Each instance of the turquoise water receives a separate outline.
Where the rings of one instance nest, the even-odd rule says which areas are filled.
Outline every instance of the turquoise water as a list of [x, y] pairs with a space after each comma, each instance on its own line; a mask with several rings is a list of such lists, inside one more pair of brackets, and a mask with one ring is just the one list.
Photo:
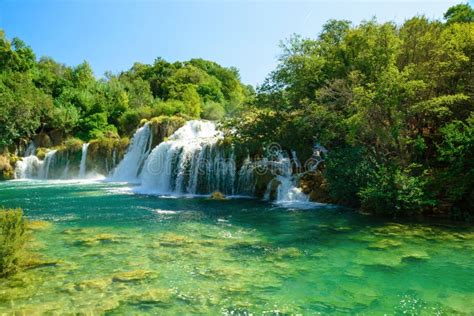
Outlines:
[[295, 210], [276, 207], [268, 203], [250, 199], [215, 201], [204, 198], [166, 198], [130, 194], [124, 186], [105, 183], [15, 181], [0, 183], [0, 205], [7, 207], [22, 207], [30, 221], [49, 221], [50, 225], [35, 225], [31, 247], [44, 263], [0, 282], [0, 314], [19, 313], [29, 314], [40, 313], [140, 314], [151, 313], [169, 315], [197, 314], [262, 315], [303, 314], [429, 315], [474, 314], [474, 229], [437, 224], [425, 225], [381, 221], [340, 208], [320, 206], [307, 210]]

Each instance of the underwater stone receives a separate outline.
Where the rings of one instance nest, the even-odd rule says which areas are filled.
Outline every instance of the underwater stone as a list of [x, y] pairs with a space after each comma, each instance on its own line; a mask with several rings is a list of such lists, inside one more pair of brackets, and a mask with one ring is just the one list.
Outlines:
[[211, 195], [211, 199], [216, 200], [225, 200], [225, 198], [224, 194], [218, 191], [214, 191]]
[[103, 233], [94, 236], [80, 239], [77, 242], [78, 244], [88, 246], [92, 246], [97, 245], [103, 243], [115, 243], [119, 242], [118, 240], [119, 236], [118, 235]]
[[132, 298], [132, 300], [138, 303], [159, 304], [168, 304], [172, 303], [172, 300], [173, 296], [169, 289], [158, 288], [154, 288]]
[[135, 271], [120, 272], [113, 275], [112, 280], [115, 282], [131, 282], [143, 280], [150, 278], [153, 274], [153, 272], [145, 270], [133, 270]]
[[52, 225], [52, 223], [51, 222], [43, 221], [37, 220], [39, 221], [29, 221], [27, 225], [28, 229], [33, 230], [42, 230], [49, 229]]
[[167, 247], [179, 247], [191, 244], [194, 242], [190, 238], [182, 235], [180, 235], [173, 233], [165, 233], [158, 238], [160, 246]]
[[368, 248], [371, 249], [375, 249], [380, 250], [397, 247], [401, 246], [402, 243], [401, 242], [389, 239], [383, 239], [369, 244]]
[[94, 289], [103, 290], [108, 287], [111, 283], [111, 279], [105, 278], [101, 278], [103, 279], [97, 279], [85, 280], [75, 284], [75, 289], [79, 290]]

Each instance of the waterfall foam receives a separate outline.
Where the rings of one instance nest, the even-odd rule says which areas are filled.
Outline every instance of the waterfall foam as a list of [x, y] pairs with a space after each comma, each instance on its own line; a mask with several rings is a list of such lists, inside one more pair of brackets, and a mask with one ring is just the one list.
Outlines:
[[46, 153], [44, 160], [41, 165], [41, 167], [39, 173], [39, 178], [47, 180], [48, 179], [50, 167], [52, 162], [54, 162], [55, 155], [57, 151], [58, 150], [51, 150]]
[[293, 164], [298, 169], [301, 165], [294, 151], [290, 152], [293, 158], [291, 159], [283, 152], [281, 151], [277, 153], [275, 160], [267, 161], [267, 164], [275, 176], [274, 180], [269, 182], [263, 199], [269, 200], [273, 186], [272, 181], [278, 181], [278, 186], [276, 189], [276, 198], [274, 203], [281, 205], [300, 208], [304, 208], [310, 205], [309, 198], [306, 194], [303, 193], [301, 189], [297, 187], [297, 182], [294, 175]]
[[122, 160], [115, 169], [109, 180], [116, 181], [120, 181], [134, 183], [138, 183], [139, 181], [138, 177], [140, 173], [144, 163], [150, 152], [152, 143], [152, 135], [149, 123], [147, 123], [136, 131], [132, 139], [126, 154]]
[[[89, 143], [86, 143], [82, 145], [82, 154], [80, 164], [79, 172], [78, 177], [81, 178], [85, 178], [86, 176], [86, 170], [87, 154]], [[68, 167], [68, 163], [66, 166]]]
[[35, 154], [36, 150], [36, 146], [35, 146], [34, 142], [30, 142], [28, 146], [25, 151], [24, 156], [25, 157], [27, 157]]
[[217, 130], [215, 124], [209, 121], [192, 120], [188, 122], [166, 140], [153, 149], [146, 161], [141, 176], [141, 185], [137, 191], [158, 194], [207, 194], [217, 191], [230, 195], [235, 193], [236, 168], [234, 155], [232, 149], [218, 146], [218, 141], [223, 139], [223, 133]]

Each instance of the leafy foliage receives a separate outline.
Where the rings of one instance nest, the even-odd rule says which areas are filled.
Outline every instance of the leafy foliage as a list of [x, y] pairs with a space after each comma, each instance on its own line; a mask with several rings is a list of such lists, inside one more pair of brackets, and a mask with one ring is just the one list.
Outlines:
[[27, 238], [26, 229], [26, 222], [23, 217], [23, 213], [21, 209], [15, 209], [13, 210], [0, 210], [0, 277], [7, 276], [16, 272], [18, 268], [21, 258], [21, 254], [24, 248]]
[[233, 141], [247, 147], [255, 155], [267, 143], [277, 142], [285, 149], [295, 149], [301, 158], [306, 159], [317, 142], [330, 149], [325, 165], [325, 174], [330, 194], [336, 202], [359, 207], [371, 212], [398, 215], [439, 213], [466, 218], [473, 217], [474, 190], [472, 164], [474, 136], [472, 132], [474, 85], [474, 23], [472, 19], [472, 9], [467, 3], [450, 8], [445, 15], [447, 22], [433, 21], [421, 16], [415, 17], [398, 26], [392, 23], [379, 23], [373, 19], [354, 26], [348, 21], [328, 21], [317, 39], [308, 39], [295, 35], [282, 45], [283, 52], [277, 67], [260, 87], [251, 108], [239, 118], [228, 122], [228, 135]]

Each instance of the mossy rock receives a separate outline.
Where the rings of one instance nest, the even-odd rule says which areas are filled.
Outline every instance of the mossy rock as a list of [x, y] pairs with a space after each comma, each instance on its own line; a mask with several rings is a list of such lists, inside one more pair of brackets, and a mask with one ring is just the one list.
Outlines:
[[135, 271], [120, 272], [113, 275], [112, 280], [115, 282], [133, 282], [140, 281], [148, 279], [153, 276], [153, 272], [145, 270], [133, 270]]
[[279, 259], [288, 258], [296, 258], [302, 256], [302, 252], [297, 248], [293, 247], [288, 247], [290, 248], [278, 248], [275, 253], [274, 255]]
[[83, 141], [77, 138], [68, 138], [64, 143], [65, 148], [68, 152], [73, 153], [75, 152], [82, 151], [82, 146], [84, 143]]
[[43, 259], [36, 257], [29, 257], [31, 258], [23, 259], [23, 260], [21, 264], [22, 267], [26, 269], [33, 269], [45, 267], [56, 267], [62, 263], [62, 261], [57, 260], [53, 260]]
[[225, 200], [225, 195], [222, 193], [218, 191], [214, 191], [211, 195], [211, 199], [216, 200]]
[[36, 149], [36, 151], [35, 155], [38, 159], [43, 160], [44, 160], [45, 157], [48, 151], [48, 149], [43, 147], [40, 147]]
[[53, 146], [51, 139], [48, 134], [44, 133], [40, 133], [36, 135], [33, 140], [35, 144], [39, 147], [43, 147], [44, 148]]
[[44, 230], [48, 229], [52, 227], [52, 223], [47, 221], [35, 220], [37, 221], [28, 221], [27, 224], [27, 228], [34, 231], [43, 230]]
[[430, 257], [426, 251], [419, 249], [411, 249], [413, 250], [408, 250], [402, 254], [402, 259], [403, 261], [418, 260], [426, 260], [430, 258]]
[[165, 233], [158, 238], [160, 246], [167, 247], [180, 247], [192, 244], [193, 240], [186, 236], [175, 234], [177, 233]]
[[74, 287], [77, 290], [83, 291], [84, 290], [94, 289], [101, 290], [101, 291], [105, 289], [111, 284], [112, 280], [109, 278], [102, 278], [100, 279], [96, 279], [86, 280], [76, 283]]
[[166, 304], [171, 304], [173, 300], [173, 294], [169, 289], [159, 288], [153, 288], [132, 298], [132, 301], [142, 304], [163, 304], [168, 305]]
[[402, 245], [402, 243], [398, 241], [390, 239], [383, 239], [369, 244], [368, 248], [371, 249], [381, 250], [398, 247]]
[[99, 245], [97, 244], [115, 243], [119, 242], [120, 237], [118, 235], [105, 233], [101, 233], [92, 237], [88, 237], [77, 240], [77, 244], [81, 245], [90, 246]]
[[11, 163], [11, 160], [9, 155], [0, 155], [0, 180], [9, 180], [14, 179], [14, 168], [12, 167], [15, 165]]

